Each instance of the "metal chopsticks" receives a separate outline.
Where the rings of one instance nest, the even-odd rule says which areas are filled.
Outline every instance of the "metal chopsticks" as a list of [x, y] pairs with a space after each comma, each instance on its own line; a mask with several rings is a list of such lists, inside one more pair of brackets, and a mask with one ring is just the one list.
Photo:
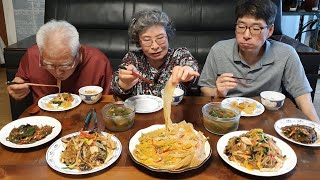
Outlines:
[[[143, 81], [150, 84], [154, 84], [155, 83], [150, 80], [137, 73], [133, 71], [132, 70], [132, 74]], [[127, 68], [123, 66], [119, 66], [120, 70], [121, 69], [127, 70]]]
[[[253, 79], [241, 77], [232, 76], [232, 78], [239, 79], [247, 80], [251, 80]], [[217, 76], [221, 76], [221, 74], [217, 74]]]

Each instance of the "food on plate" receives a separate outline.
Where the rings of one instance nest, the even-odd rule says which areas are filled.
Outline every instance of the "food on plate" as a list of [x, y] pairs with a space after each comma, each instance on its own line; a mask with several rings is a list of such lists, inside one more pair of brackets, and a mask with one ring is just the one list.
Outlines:
[[81, 133], [75, 136], [61, 139], [65, 148], [61, 153], [60, 157], [60, 161], [64, 164], [70, 169], [76, 169], [80, 171], [87, 171], [106, 163], [114, 156], [114, 150], [117, 148], [116, 143], [111, 138], [112, 135], [110, 134], [103, 135], [103, 134], [99, 132], [95, 132], [91, 133], [86, 131], [79, 131]]
[[254, 114], [252, 113], [256, 110], [257, 106], [255, 102], [244, 101], [242, 102], [233, 101], [232, 100], [231, 105], [236, 107], [237, 108], [241, 111], [245, 112], [247, 114]]
[[94, 90], [85, 90], [85, 94], [97, 94], [98, 92]]
[[71, 93], [58, 93], [56, 96], [47, 103], [46, 102], [46, 107], [49, 108], [59, 108], [61, 107], [65, 109], [66, 108], [68, 108], [72, 106], [72, 101], [73, 103], [74, 99]]
[[301, 125], [295, 124], [297, 125], [293, 125], [282, 127], [281, 129], [284, 135], [289, 138], [301, 143], [310, 144], [316, 142], [318, 139], [317, 133], [314, 128], [305, 125]]
[[275, 172], [279, 170], [283, 165], [286, 159], [286, 155], [282, 155], [281, 149], [277, 146], [275, 141], [270, 137], [265, 134], [262, 129], [253, 129], [248, 132], [241, 135], [230, 138], [226, 147], [225, 148], [224, 153], [227, 155], [229, 160], [238, 163], [249, 170], [259, 170], [263, 172]]
[[17, 128], [13, 128], [10, 133], [8, 137], [6, 139], [11, 142], [17, 144], [31, 144], [35, 142], [45, 138], [48, 135], [52, 133], [52, 131], [53, 127], [48, 125], [47, 125], [40, 127], [36, 126], [38, 125], [33, 125], [28, 124], [24, 125], [21, 125]]
[[184, 121], [177, 123], [172, 123], [170, 118], [171, 110], [171, 103], [172, 97], [176, 84], [173, 84], [170, 78], [165, 87], [164, 94], [164, 106], [165, 128], [161, 128], [141, 135], [139, 139], [139, 145], [138, 143], [133, 151], [134, 157], [141, 163], [156, 169], [175, 170], [198, 166], [205, 160], [206, 156], [204, 145], [207, 140], [204, 136], [202, 132], [198, 132], [194, 130], [193, 125]]

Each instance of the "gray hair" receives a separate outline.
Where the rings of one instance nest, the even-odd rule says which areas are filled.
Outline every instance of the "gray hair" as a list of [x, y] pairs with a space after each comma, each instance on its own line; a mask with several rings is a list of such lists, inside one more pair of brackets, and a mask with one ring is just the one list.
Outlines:
[[140, 47], [139, 38], [139, 34], [144, 31], [150, 27], [154, 25], [162, 25], [165, 29], [168, 39], [169, 41], [173, 38], [175, 34], [175, 30], [173, 22], [170, 20], [166, 13], [156, 9], [147, 9], [141, 11], [134, 15], [134, 17], [129, 25], [128, 32], [129, 37], [131, 42], [136, 44], [137, 47]]
[[54, 32], [59, 32], [58, 37], [59, 35], [59, 39], [67, 41], [71, 51], [72, 55], [72, 56], [76, 56], [79, 50], [80, 46], [79, 38], [79, 34], [76, 28], [68, 22], [60, 20], [59, 21], [55, 20], [52, 20], [41, 26], [36, 35], [36, 41], [39, 48], [41, 55], [44, 48], [45, 50], [46, 46], [46, 43], [45, 43], [49, 36]]

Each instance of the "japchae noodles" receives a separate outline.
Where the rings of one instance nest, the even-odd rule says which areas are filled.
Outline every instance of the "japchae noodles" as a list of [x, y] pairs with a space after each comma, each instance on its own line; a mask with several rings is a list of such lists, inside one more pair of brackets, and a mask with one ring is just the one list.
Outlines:
[[172, 122], [170, 117], [171, 111], [171, 105], [172, 97], [176, 84], [173, 84], [170, 78], [165, 87], [164, 94], [164, 108], [165, 128], [158, 129], [141, 135], [139, 139], [140, 144], [137, 144], [133, 152], [134, 157], [141, 163], [153, 168], [158, 169], [173, 170], [177, 170], [190, 167], [194, 167], [200, 164], [205, 160], [206, 156], [204, 145], [207, 140], [204, 136], [202, 132], [196, 132], [193, 127], [192, 123], [187, 123], [183, 121], [177, 124]]
[[275, 172], [279, 170], [282, 166], [286, 158], [282, 153], [278, 146], [276, 145], [274, 140], [265, 134], [262, 129], [253, 129], [248, 132], [243, 134], [238, 137], [233, 137], [229, 140], [224, 152], [228, 157], [230, 161], [233, 161], [238, 163], [246, 168], [250, 170], [254, 170], [255, 169], [266, 172], [271, 171]]
[[96, 132], [91, 134], [87, 132], [81, 131], [80, 130], [80, 134], [69, 138], [63, 138], [62, 141], [64, 143], [65, 149], [60, 156], [60, 161], [66, 165], [70, 169], [76, 169], [81, 171], [85, 171], [90, 170], [103, 164], [108, 162], [112, 158], [114, 154], [114, 150], [116, 149], [116, 143], [111, 139], [111, 135], [109, 134], [104, 135], [100, 133]]

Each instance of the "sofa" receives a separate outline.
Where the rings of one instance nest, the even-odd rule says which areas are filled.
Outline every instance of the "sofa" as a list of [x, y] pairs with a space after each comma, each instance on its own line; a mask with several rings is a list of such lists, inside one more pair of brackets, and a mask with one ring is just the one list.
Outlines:
[[[49, 0], [45, 2], [45, 13], [44, 21], [46, 22], [52, 19], [62, 19], [67, 21], [74, 25], [79, 31], [81, 44], [93, 46], [98, 48], [105, 53], [111, 62], [114, 71], [116, 70], [126, 52], [137, 47], [129, 42], [127, 33], [128, 25], [131, 20], [134, 13], [146, 8], [155, 8], [163, 10], [174, 21], [176, 29], [176, 36], [170, 43], [170, 47], [187, 47], [198, 61], [201, 68], [204, 64], [208, 53], [212, 45], [218, 41], [235, 37], [235, 20], [234, 13], [236, 0], [152, 0]], [[275, 24], [275, 30], [274, 35], [270, 38], [292, 45], [297, 51], [300, 57], [312, 87], [315, 90], [318, 75], [318, 71], [320, 60], [320, 54], [315, 50], [298, 42], [291, 38], [282, 34], [281, 26], [282, 4], [282, 0], [272, 0], [278, 5], [278, 12]], [[17, 70], [20, 60], [27, 48], [35, 43], [35, 36], [31, 36], [4, 49], [6, 71], [8, 80], [12, 80]], [[32, 103], [32, 99], [29, 96], [26, 100], [17, 102], [12, 99], [10, 100], [11, 104], [12, 118], [16, 119], [26, 107]], [[196, 87], [189, 95], [200, 95]]]

